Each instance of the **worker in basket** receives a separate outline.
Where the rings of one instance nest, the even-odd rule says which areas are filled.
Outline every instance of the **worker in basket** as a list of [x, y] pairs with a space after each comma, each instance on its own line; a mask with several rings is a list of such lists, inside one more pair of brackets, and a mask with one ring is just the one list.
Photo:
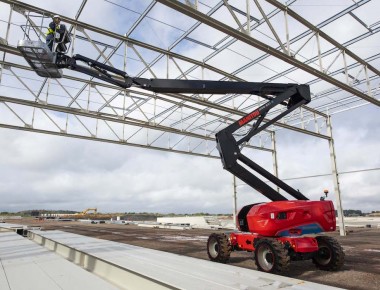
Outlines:
[[50, 50], [53, 51], [53, 46], [55, 42], [57, 44], [56, 51], [61, 52], [66, 52], [67, 49], [66, 44], [70, 42], [71, 40], [65, 25], [61, 23], [61, 17], [58, 15], [54, 15], [53, 20], [49, 25], [46, 40], [46, 42]]

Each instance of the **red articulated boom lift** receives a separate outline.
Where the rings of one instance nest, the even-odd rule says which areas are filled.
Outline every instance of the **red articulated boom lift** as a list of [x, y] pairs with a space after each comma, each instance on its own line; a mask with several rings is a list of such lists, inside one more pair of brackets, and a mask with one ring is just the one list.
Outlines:
[[[125, 72], [81, 55], [68, 56], [63, 53], [50, 51], [45, 44], [39, 41], [23, 40], [19, 42], [18, 48], [32, 67], [40, 76], [58, 78], [63, 76], [60, 69], [65, 68], [86, 74], [123, 88], [134, 86], [158, 93], [186, 93], [225, 94], [229, 93], [242, 94], [255, 94], [267, 99], [266, 103], [220, 131], [216, 135], [217, 146], [224, 168], [272, 201], [272, 202], [245, 205], [238, 214], [236, 222], [239, 230], [226, 233], [212, 233], [208, 239], [207, 252], [210, 260], [225, 263], [229, 260], [231, 252], [241, 250], [253, 253], [255, 262], [260, 271], [275, 273], [282, 272], [288, 268], [290, 261], [311, 259], [318, 268], [324, 270], [339, 270], [344, 263], [344, 253], [341, 246], [334, 238], [318, 234], [336, 230], [335, 210], [332, 202], [323, 197], [318, 201], [311, 201], [300, 192], [294, 189], [261, 167], [242, 153], [242, 148], [252, 137], [299, 107], [311, 101], [310, 90], [307, 85], [245, 82], [233, 82], [190, 80], [151, 79], [129, 77]], [[252, 170], [261, 175], [296, 199], [289, 200], [253, 174]], [[270, 110], [279, 105], [286, 106], [286, 110], [279, 114], [269, 121], [262, 122]], [[247, 134], [237, 140], [236, 131], [249, 124], [251, 126]]]

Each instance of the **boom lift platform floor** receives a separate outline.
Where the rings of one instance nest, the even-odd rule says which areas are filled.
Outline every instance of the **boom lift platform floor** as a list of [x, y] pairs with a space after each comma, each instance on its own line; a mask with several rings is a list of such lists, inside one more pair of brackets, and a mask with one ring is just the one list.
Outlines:
[[46, 43], [44, 43], [41, 41], [33, 41], [25, 39], [18, 42], [17, 48], [21, 53], [25, 59], [37, 74], [42, 77], [57, 78], [62, 78], [63, 74], [62, 70], [58, 68], [55, 62], [56, 54], [51, 51], [50, 50]]

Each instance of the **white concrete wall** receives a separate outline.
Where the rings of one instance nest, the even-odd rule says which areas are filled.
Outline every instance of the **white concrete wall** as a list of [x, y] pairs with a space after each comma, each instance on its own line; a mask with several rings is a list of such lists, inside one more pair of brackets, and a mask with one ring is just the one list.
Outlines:
[[191, 226], [195, 225], [200, 226], [207, 226], [208, 224], [203, 216], [197, 216], [193, 217], [188, 216], [190, 217], [159, 217], [157, 218], [157, 222], [162, 223], [167, 223], [186, 224], [190, 224]]

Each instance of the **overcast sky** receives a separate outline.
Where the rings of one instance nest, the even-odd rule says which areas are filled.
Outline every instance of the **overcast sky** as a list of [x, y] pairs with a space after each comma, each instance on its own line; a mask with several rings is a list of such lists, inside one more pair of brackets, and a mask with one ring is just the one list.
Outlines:
[[[96, 207], [103, 212], [136, 212], [191, 213], [195, 212], [230, 213], [232, 206], [232, 176], [224, 170], [219, 160], [141, 149], [124, 146], [9, 130], [0, 128], [1, 139], [0, 164], [1, 179], [0, 183], [1, 211], [15, 211], [27, 209], [60, 209], [79, 210], [89, 207]], [[340, 172], [379, 167], [379, 134], [380, 122], [372, 117], [380, 112], [371, 105], [357, 110], [333, 117], [338, 166]], [[328, 142], [283, 130], [278, 133], [278, 153], [280, 177], [285, 178], [309, 176], [323, 174], [331, 172]], [[379, 210], [380, 198], [378, 191], [380, 184], [378, 171], [342, 175], [340, 180], [344, 209]], [[332, 177], [330, 176], [286, 181], [311, 198], [319, 198], [326, 187], [332, 193], [329, 198], [335, 199]], [[241, 185], [238, 189], [238, 206], [253, 202], [266, 201], [262, 196], [247, 186]], [[271, 157], [269, 153], [257, 152], [258, 158], [263, 166], [271, 171]]]
[[[16, 211], [30, 209], [61, 209], [81, 211], [86, 208], [97, 207], [99, 212], [136, 212], [187, 213], [203, 212], [214, 213], [232, 213], [232, 175], [222, 169], [222, 163], [218, 160], [136, 148], [125, 146], [31, 133], [0, 128], [0, 211]], [[334, 115], [332, 120], [333, 124], [338, 166], [340, 172], [380, 168], [380, 126], [379, 109], [372, 105], [367, 105], [357, 109]], [[277, 134], [277, 146], [280, 178], [303, 177], [331, 173], [331, 165], [327, 141], [286, 130], [279, 130]], [[359, 173], [344, 174], [340, 176], [341, 190], [344, 209], [359, 209], [367, 212], [380, 209], [380, 177], [378, 169]], [[286, 181], [312, 199], [319, 199], [325, 187], [330, 190], [330, 199], [335, 200], [334, 189], [331, 176], [299, 179]], [[238, 207], [266, 199], [239, 181], [238, 192]], [[101, 1], [102, 5], [95, 7], [91, 14], [87, 11], [82, 21], [99, 21], [97, 13], [106, 6], [109, 13], [119, 16], [121, 12]], [[46, 1], [48, 6], [44, 8], [72, 17], [76, 10], [69, 7], [62, 7], [55, 1]], [[254, 156], [259, 163], [270, 171], [272, 170], [272, 154], [257, 151]], [[165, 34], [160, 41], [171, 43], [171, 34]], [[138, 11], [137, 1], [124, 1]], [[151, 35], [139, 35], [145, 42]], [[35, 5], [40, 1], [26, 1]], [[0, 37], [4, 37], [3, 25]], [[187, 28], [185, 21], [180, 24]]]

